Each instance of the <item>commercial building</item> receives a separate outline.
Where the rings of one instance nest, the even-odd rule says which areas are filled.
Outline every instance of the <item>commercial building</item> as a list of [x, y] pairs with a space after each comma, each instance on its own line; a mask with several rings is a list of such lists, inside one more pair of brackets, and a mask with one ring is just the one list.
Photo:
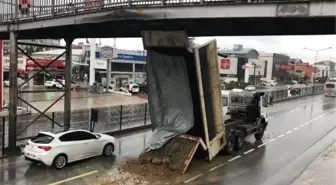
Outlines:
[[[218, 61], [220, 68], [220, 74], [221, 78], [223, 78], [225, 82], [234, 81], [249, 82], [252, 76], [263, 76], [264, 74], [262, 69], [264, 65], [259, 62], [258, 57], [259, 54], [257, 50], [250, 48], [245, 48], [241, 45], [234, 45], [232, 49], [218, 49]], [[252, 67], [248, 64], [256, 64], [256, 74], [255, 71], [250, 69]]]
[[325, 60], [323, 61], [322, 61], [315, 63], [316, 67], [318, 67], [320, 71], [321, 70], [318, 74], [321, 75], [323, 74], [325, 76], [330, 77], [328, 78], [335, 77], [336, 77], [336, 62], [331, 60]]
[[100, 53], [99, 48], [96, 49], [96, 53], [93, 60], [90, 54], [91, 52], [88, 46], [85, 53], [85, 60], [90, 60], [90, 75], [89, 73], [90, 85], [91, 85], [95, 82], [106, 84], [107, 76], [107, 70], [110, 70], [110, 87], [116, 89], [120, 88], [123, 84], [128, 83], [134, 83], [141, 84], [146, 83], [146, 74], [145, 72], [146, 68], [145, 63], [146, 65], [146, 52], [142, 51], [124, 50], [115, 48], [116, 56], [109, 60], [110, 64], [110, 69], [107, 69], [107, 59], [100, 59]]
[[[53, 63], [46, 69], [52, 76], [51, 76], [47, 73], [44, 71], [39, 72], [32, 80], [27, 83], [31, 86], [36, 85], [43, 85], [46, 80], [49, 80], [54, 78], [55, 77], [60, 79], [64, 79], [65, 71], [65, 55], [63, 56]], [[48, 65], [51, 61], [60, 55], [66, 50], [62, 49], [55, 49], [57, 50], [52, 50], [32, 53], [32, 56], [39, 65], [44, 66]], [[83, 50], [81, 49], [72, 49], [72, 58], [73, 76], [73, 80], [76, 74], [74, 70], [76, 66], [88, 66], [88, 65], [83, 59]], [[41, 70], [40, 67], [28, 58], [25, 59], [26, 63], [25, 69], [28, 73], [28, 78], [29, 78]]]
[[285, 81], [290, 78], [289, 73], [288, 73], [286, 68], [283, 68], [288, 65], [290, 61], [290, 57], [287, 55], [283, 54], [273, 53], [259, 52], [259, 61], [264, 62], [265, 76], [266, 79], [271, 80], [281, 81]]

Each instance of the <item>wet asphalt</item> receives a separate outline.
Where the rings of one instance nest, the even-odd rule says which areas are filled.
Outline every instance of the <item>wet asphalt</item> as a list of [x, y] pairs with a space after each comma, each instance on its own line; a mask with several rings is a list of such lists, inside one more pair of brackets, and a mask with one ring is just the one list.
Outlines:
[[[253, 136], [247, 137], [243, 149], [232, 156], [220, 155], [211, 162], [207, 162], [201, 159], [194, 159], [188, 171], [185, 175], [176, 178], [174, 183], [181, 184], [235, 185], [242, 185], [246, 184], [253, 185], [281, 185], [290, 184], [305, 168], [310, 162], [316, 156], [335, 140], [334, 131], [336, 124], [336, 99], [332, 98], [327, 98], [322, 95], [311, 97], [307, 97], [275, 104], [274, 106], [267, 109], [269, 120], [269, 124], [262, 143], [256, 143]], [[115, 155], [109, 158], [99, 157], [77, 162], [62, 170], [58, 170], [40, 165], [35, 165], [25, 161], [22, 156], [0, 159], [0, 184], [32, 185], [49, 184], [57, 182], [90, 172], [97, 170], [99, 172], [87, 176], [66, 182], [60, 184], [71, 185], [80, 185], [93, 184], [97, 181], [98, 177], [104, 175], [125, 157], [136, 157], [145, 147], [152, 133], [148, 130], [129, 135], [119, 136]]]

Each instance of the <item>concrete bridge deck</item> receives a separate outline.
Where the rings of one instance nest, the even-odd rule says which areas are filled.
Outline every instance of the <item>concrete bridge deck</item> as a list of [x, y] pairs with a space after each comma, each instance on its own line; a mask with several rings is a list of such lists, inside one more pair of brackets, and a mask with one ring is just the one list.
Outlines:
[[114, 1], [99, 8], [85, 9], [82, 0], [74, 0], [79, 3], [73, 6], [78, 8], [75, 11], [55, 12], [56, 7], [60, 8], [68, 6], [68, 4], [39, 7], [44, 11], [36, 12], [37, 5], [33, 8], [31, 13], [25, 16], [17, 15], [15, 20], [9, 19], [16, 16], [4, 14], [3, 24], [0, 24], [0, 39], [9, 39], [8, 30], [18, 30], [20, 39], [27, 38], [31, 39], [36, 38], [58, 38], [71, 37], [75, 38], [96, 37], [140, 37], [140, 30], [186, 30], [189, 36], [217, 36], [240, 35], [298, 35], [331, 34], [335, 34], [336, 0], [305, 1], [271, 1], [259, 3], [251, 3], [219, 0], [215, 1], [189, 0], [175, 1], [165, 4], [160, 1], [148, 1], [122, 0]]

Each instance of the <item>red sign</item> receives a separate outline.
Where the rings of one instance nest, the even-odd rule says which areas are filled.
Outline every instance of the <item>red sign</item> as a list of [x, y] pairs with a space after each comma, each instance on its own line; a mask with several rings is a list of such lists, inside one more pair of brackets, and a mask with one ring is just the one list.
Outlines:
[[220, 68], [223, 69], [230, 69], [230, 59], [228, 58], [223, 58], [221, 59]]
[[[29, 71], [41, 71], [42, 69], [40, 67], [26, 66], [26, 70]], [[44, 69], [47, 71], [61, 71], [65, 69], [54, 67], [48, 67]]]
[[280, 65], [280, 69], [285, 70], [294, 70], [295, 68], [295, 66], [291, 65]]
[[[63, 60], [57, 60], [53, 62], [49, 67], [64, 68], [65, 68], [65, 61]], [[43, 67], [48, 65], [49, 63], [53, 61], [53, 59], [35, 59], [35, 60], [39, 65]], [[27, 66], [31, 66], [35, 67], [38, 66], [36, 63], [28, 58], [27, 57], [26, 64]]]

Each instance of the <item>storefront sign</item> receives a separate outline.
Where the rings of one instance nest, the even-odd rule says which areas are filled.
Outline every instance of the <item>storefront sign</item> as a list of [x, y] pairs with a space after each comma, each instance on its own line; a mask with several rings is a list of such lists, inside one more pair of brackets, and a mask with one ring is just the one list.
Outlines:
[[[65, 61], [63, 60], [57, 60], [53, 62], [49, 67], [61, 68], [65, 68]], [[49, 63], [53, 61], [53, 59], [35, 59], [35, 60], [39, 65], [43, 67], [48, 65]], [[36, 63], [28, 58], [27, 57], [26, 65], [29, 66], [35, 67], [38, 66]]]
[[309, 63], [300, 62], [300, 63], [295, 64], [298, 66], [309, 66]]
[[230, 69], [230, 59], [228, 58], [223, 58], [221, 59], [220, 68], [223, 69]]
[[285, 70], [294, 70], [295, 68], [295, 66], [291, 65], [280, 65], [280, 69]]
[[141, 61], [146, 61], [146, 56], [141, 55], [137, 55], [121, 54], [117, 54], [117, 58], [115, 59], [126, 60]]
[[[64, 68], [52, 67], [48, 67], [44, 69], [47, 71], [64, 71], [65, 69]], [[43, 70], [39, 67], [27, 66], [26, 69], [28, 71], [40, 71]]]

